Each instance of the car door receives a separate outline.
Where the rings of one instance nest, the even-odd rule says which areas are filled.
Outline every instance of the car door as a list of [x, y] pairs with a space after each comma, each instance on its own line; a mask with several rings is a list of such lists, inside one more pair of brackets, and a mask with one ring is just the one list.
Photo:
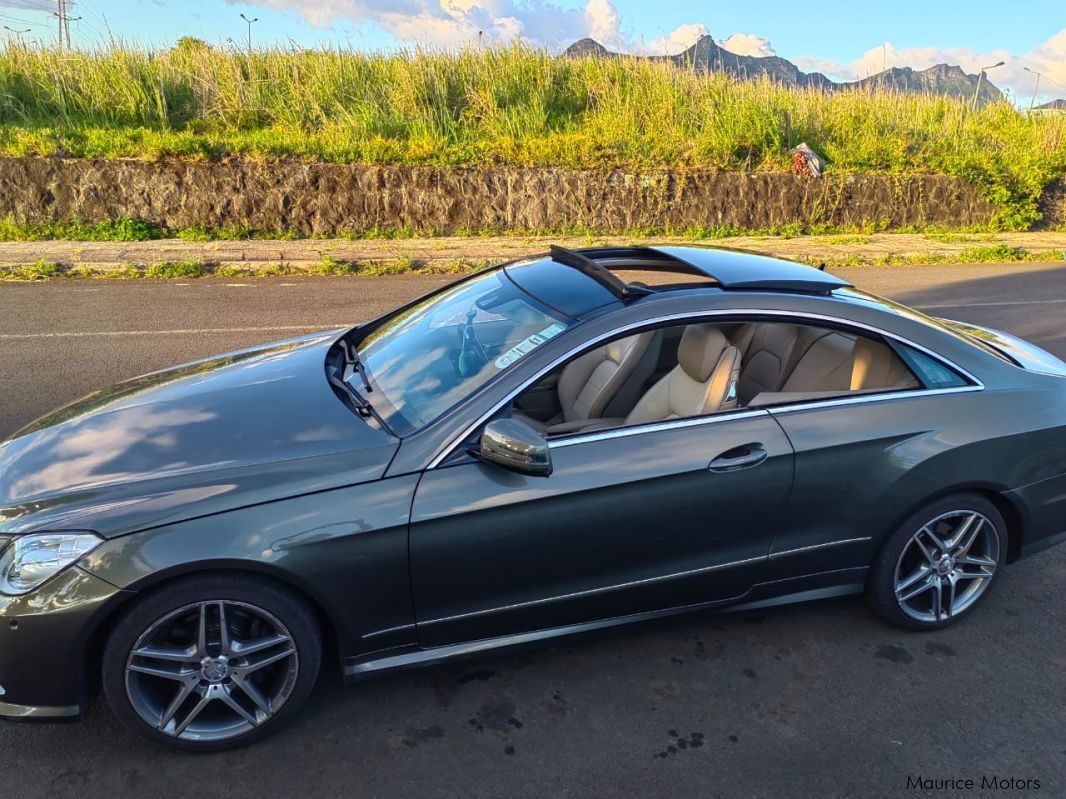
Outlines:
[[757, 579], [783, 515], [793, 481], [793, 449], [779, 426], [765, 410], [731, 412], [575, 436], [552, 442], [553, 473], [548, 477], [526, 476], [471, 459], [424, 473], [413, 501], [410, 541], [411, 575], [420, 643], [430, 646], [565, 626], [742, 596]]

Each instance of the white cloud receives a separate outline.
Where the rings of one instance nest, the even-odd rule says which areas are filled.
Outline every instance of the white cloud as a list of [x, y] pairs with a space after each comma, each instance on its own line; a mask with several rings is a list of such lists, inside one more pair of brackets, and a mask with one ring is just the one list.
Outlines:
[[[963, 48], [911, 47], [900, 48], [888, 42], [868, 50], [851, 62], [843, 63], [812, 57], [801, 57], [793, 59], [800, 68], [809, 71], [820, 71], [837, 80], [854, 80], [861, 79], [893, 67], [909, 67], [920, 70], [941, 63], [961, 66], [967, 73], [976, 74], [983, 67], [1003, 61], [1004, 65], [988, 72], [989, 78], [1002, 89], [1008, 89], [1020, 98], [1031, 96], [1035, 82], [1034, 74], [1025, 71], [1024, 67], [1041, 73], [1060, 84], [1066, 84], [1066, 27], [1026, 53], [1014, 54], [1002, 49], [983, 51]], [[1040, 86], [1040, 96], [1066, 96], [1066, 86], [1050, 84], [1045, 81]]]
[[765, 57], [777, 55], [768, 40], [753, 34], [743, 33], [734, 33], [718, 44], [722, 47], [732, 53], [745, 56]]
[[564, 46], [584, 36], [590, 36], [607, 45], [621, 46], [626, 43], [620, 33], [620, 17], [611, 0], [589, 0], [584, 7], [575, 9], [563, 8], [547, 0], [254, 0], [256, 4], [276, 10], [296, 12], [315, 27], [326, 28], [340, 21], [372, 22], [401, 42], [434, 46], [453, 46], [476, 42], [480, 31], [488, 41], [504, 43], [520, 39], [530, 44], [553, 47]]
[[656, 55], [672, 55], [680, 53], [692, 46], [700, 37], [709, 33], [708, 28], [701, 23], [687, 23], [679, 26], [668, 34], [652, 39], [645, 43], [639, 38], [630, 43], [627, 49], [634, 52]]

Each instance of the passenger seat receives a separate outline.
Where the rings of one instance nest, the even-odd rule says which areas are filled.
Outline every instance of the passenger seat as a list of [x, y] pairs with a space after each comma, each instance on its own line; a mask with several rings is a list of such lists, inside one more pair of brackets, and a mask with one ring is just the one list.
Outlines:
[[736, 406], [736, 386], [740, 369], [741, 357], [738, 349], [729, 342], [717, 326], [706, 324], [686, 326], [678, 348], [677, 365], [645, 393], [623, 422], [628, 425], [702, 415]]
[[552, 434], [575, 431], [586, 425], [589, 421], [601, 418], [610, 405], [631, 408], [639, 395], [644, 383], [651, 375], [657, 362], [661, 335], [660, 331], [650, 331], [614, 341], [594, 349], [571, 362], [560, 373], [557, 389], [561, 412], [548, 421], [540, 421], [516, 412], [516, 416], [541, 432]]

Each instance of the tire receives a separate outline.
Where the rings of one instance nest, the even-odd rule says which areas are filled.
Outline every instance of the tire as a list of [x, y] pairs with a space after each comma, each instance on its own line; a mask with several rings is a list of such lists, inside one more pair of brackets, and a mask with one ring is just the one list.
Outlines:
[[867, 600], [874, 611], [891, 624], [909, 630], [934, 630], [949, 626], [970, 613], [987, 595], [1007, 555], [1006, 523], [993, 503], [977, 493], [959, 493], [933, 502], [910, 516], [888, 539], [872, 563], [867, 582]]
[[278, 583], [248, 575], [211, 573], [179, 579], [134, 599], [111, 631], [103, 650], [102, 679], [104, 692], [111, 709], [133, 730], [155, 742], [186, 751], [213, 752], [245, 745], [269, 735], [296, 716], [306, 701], [317, 678], [322, 656], [322, 635], [314, 612], [300, 596]]

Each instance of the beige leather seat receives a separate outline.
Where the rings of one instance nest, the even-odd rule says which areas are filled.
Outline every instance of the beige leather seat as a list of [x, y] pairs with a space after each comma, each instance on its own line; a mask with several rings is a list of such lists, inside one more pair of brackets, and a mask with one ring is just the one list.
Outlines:
[[821, 393], [841, 393], [876, 390], [913, 388], [919, 386], [918, 382], [894, 352], [884, 344], [864, 337], [838, 332], [821, 331], [824, 335], [819, 336], [804, 352], [784, 382], [780, 392], [788, 394]]
[[738, 349], [730, 343], [719, 329], [713, 325], [702, 324], [686, 326], [679, 345], [677, 365], [644, 394], [623, 422], [628, 425], [695, 416], [734, 407], [736, 403], [736, 385], [739, 375], [741, 358]]
[[592, 350], [569, 363], [560, 373], [557, 389], [561, 410], [557, 416], [543, 423], [519, 413], [514, 414], [540, 431], [552, 434], [576, 431], [590, 421], [600, 419], [608, 407], [630, 381], [634, 385], [628, 408], [632, 405], [642, 385], [654, 369], [660, 334], [654, 330], [614, 341]]
[[784, 323], [747, 323], [738, 328], [732, 338], [742, 355], [742, 366], [736, 392], [741, 404], [746, 404], [759, 393], [780, 391], [793, 365], [793, 358], [801, 333], [800, 325]]

